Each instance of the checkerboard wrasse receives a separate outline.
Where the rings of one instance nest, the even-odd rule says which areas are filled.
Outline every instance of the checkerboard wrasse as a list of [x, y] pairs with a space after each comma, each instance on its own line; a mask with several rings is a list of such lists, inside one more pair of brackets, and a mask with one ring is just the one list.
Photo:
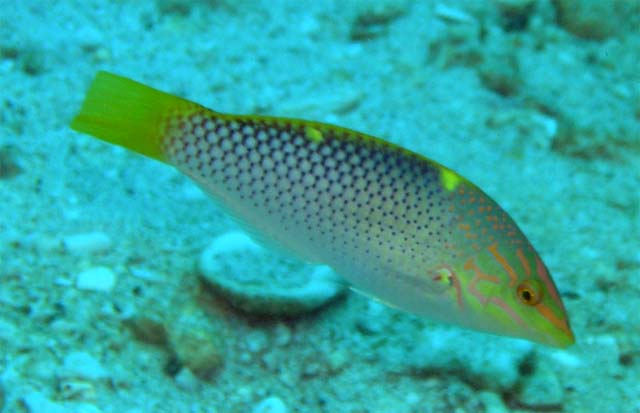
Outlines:
[[255, 233], [307, 261], [329, 265], [362, 292], [392, 306], [434, 320], [496, 334], [517, 337], [552, 346], [567, 347], [575, 342], [560, 295], [543, 261], [511, 217], [477, 186], [447, 167], [394, 144], [352, 130], [318, 122], [265, 116], [224, 114], [111, 73], [99, 72], [91, 85], [79, 114], [72, 120], [71, 128], [171, 165], [194, 180], [220, 204]]

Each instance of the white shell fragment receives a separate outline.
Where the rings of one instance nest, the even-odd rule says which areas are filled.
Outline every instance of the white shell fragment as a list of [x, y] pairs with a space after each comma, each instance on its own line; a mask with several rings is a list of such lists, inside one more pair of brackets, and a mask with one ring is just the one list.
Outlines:
[[117, 278], [116, 274], [110, 268], [104, 267], [94, 267], [83, 271], [76, 276], [76, 287], [79, 289], [84, 290], [104, 292], [110, 292], [115, 285]]
[[94, 254], [104, 252], [110, 249], [112, 245], [112, 240], [108, 235], [102, 232], [90, 232], [88, 233], [83, 233], [66, 236], [62, 239], [62, 244], [65, 251], [75, 255], [83, 255]]
[[107, 378], [109, 375], [108, 371], [103, 367], [99, 361], [90, 354], [86, 352], [79, 351], [68, 354], [64, 359], [63, 365], [61, 369], [58, 373], [60, 377], [65, 378], [83, 379], [93, 381]]
[[438, 4], [435, 8], [435, 15], [439, 18], [445, 21], [453, 23], [462, 23], [471, 24], [475, 23], [475, 19], [470, 15], [463, 11], [443, 4]]
[[288, 413], [289, 410], [284, 402], [278, 397], [273, 396], [267, 398], [263, 400], [253, 409], [253, 413]]

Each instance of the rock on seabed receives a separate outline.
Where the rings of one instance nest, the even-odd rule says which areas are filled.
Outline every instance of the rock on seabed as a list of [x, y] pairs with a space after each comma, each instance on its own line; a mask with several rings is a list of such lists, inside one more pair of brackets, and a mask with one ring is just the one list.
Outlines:
[[281, 316], [293, 316], [314, 310], [326, 304], [346, 291], [347, 285], [328, 267], [301, 263], [278, 255], [261, 247], [243, 232], [232, 231], [215, 238], [200, 256], [199, 269], [203, 277], [212, 288], [226, 298], [233, 306], [250, 313]]

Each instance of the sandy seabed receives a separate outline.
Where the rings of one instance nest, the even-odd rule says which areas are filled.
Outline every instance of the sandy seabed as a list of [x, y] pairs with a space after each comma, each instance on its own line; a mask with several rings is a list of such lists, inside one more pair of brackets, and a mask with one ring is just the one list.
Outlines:
[[[568, 10], [565, 1], [288, 1], [212, 0], [30, 1], [4, 0], [0, 9], [0, 411], [37, 413], [246, 412], [416, 413], [439, 412], [640, 412], [640, 31], [639, 1], [577, 2]], [[205, 290], [194, 267], [200, 253], [214, 237], [237, 227], [189, 181], [171, 168], [76, 133], [68, 127], [96, 70], [107, 69], [224, 112], [294, 116], [339, 124], [396, 142], [453, 168], [482, 187], [511, 213], [548, 264], [569, 312], [578, 343], [565, 351], [433, 324], [350, 294], [314, 313], [293, 319], [256, 317], [239, 312]], [[78, 281], [98, 267], [107, 279], [88, 287]]]

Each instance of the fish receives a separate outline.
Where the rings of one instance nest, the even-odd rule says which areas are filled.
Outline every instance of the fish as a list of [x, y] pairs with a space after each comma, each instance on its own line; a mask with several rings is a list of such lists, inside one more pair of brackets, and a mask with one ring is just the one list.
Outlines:
[[546, 265], [514, 220], [486, 193], [452, 169], [391, 142], [349, 129], [315, 121], [258, 115], [225, 114], [107, 71], [98, 71], [71, 125], [72, 129], [173, 166], [196, 183], [253, 234], [303, 260], [330, 266], [356, 289], [387, 304], [420, 317], [487, 333], [523, 339], [553, 347], [565, 348], [576, 342], [564, 304]]

